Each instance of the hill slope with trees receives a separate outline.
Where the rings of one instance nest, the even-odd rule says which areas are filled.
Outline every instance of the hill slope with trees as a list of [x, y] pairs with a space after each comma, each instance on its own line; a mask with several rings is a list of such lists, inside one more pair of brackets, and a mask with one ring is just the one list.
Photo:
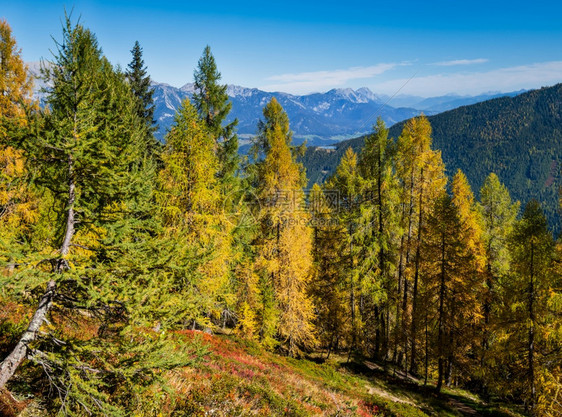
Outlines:
[[[126, 73], [104, 56], [95, 34], [66, 15], [53, 59], [43, 70], [46, 108], [33, 101], [31, 81], [7, 22], [0, 19], [0, 355], [0, 416], [83, 416], [290, 415], [396, 416], [407, 417], [473, 415], [550, 417], [562, 415], [562, 242], [555, 242], [539, 202], [532, 199], [522, 210], [495, 173], [487, 175], [477, 199], [460, 168], [450, 181], [440, 150], [433, 147], [431, 122], [423, 115], [407, 121], [394, 141], [381, 117], [357, 154], [348, 146], [331, 179], [307, 193], [305, 169], [298, 159], [305, 147], [295, 146], [287, 112], [275, 97], [265, 104], [248, 157], [239, 157], [236, 122], [229, 122], [231, 103], [209, 46], [205, 48], [194, 73], [195, 94], [182, 102], [163, 146], [154, 140], [151, 93], [139, 43], [134, 45], [132, 63]], [[527, 98], [526, 105], [490, 116], [490, 143], [499, 142], [497, 119], [512, 123], [515, 132], [542, 132], [534, 112], [558, 115], [557, 96], [542, 100]], [[524, 163], [528, 146], [532, 162], [547, 163], [555, 123], [538, 139], [516, 149], [520, 160], [500, 147], [487, 146], [509, 164]], [[555, 175], [546, 179], [544, 189], [555, 186]], [[522, 110], [524, 124], [511, 120]], [[542, 179], [539, 169], [525, 175]], [[518, 414], [502, 408], [510, 403]]]
[[[508, 188], [514, 198], [524, 203], [534, 198], [542, 202], [551, 225], [559, 224], [558, 195], [561, 182], [562, 148], [562, 84], [531, 91], [513, 97], [503, 97], [463, 107], [428, 117], [432, 127], [434, 148], [440, 150], [449, 175], [460, 169], [464, 171], [473, 189], [479, 190], [489, 172], [495, 172]], [[364, 144], [364, 136], [339, 143], [334, 149], [309, 148], [302, 161], [306, 168], [310, 185], [316, 182], [322, 182], [335, 172], [335, 168], [349, 146], [358, 152]], [[397, 139], [405, 125], [402, 121], [389, 129], [390, 137]]]

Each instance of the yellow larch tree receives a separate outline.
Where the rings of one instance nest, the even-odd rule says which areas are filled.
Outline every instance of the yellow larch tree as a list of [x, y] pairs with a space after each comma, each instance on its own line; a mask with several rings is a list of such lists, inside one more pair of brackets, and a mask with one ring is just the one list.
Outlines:
[[260, 234], [256, 242], [256, 266], [261, 275], [263, 307], [262, 312], [261, 337], [265, 344], [271, 346], [273, 328], [290, 356], [298, 355], [302, 349], [314, 346], [315, 340], [312, 321], [314, 317], [313, 306], [309, 291], [313, 270], [312, 245], [312, 230], [309, 224], [309, 216], [304, 207], [304, 178], [301, 165], [296, 162], [291, 145], [291, 134], [287, 115], [279, 103], [273, 98], [264, 109], [265, 120], [260, 125], [260, 132], [256, 142], [262, 156], [257, 163], [258, 188], [257, 193], [261, 206], [259, 214]]
[[[192, 311], [185, 310], [180, 314], [197, 326], [209, 327], [212, 321], [216, 322], [228, 307], [232, 305], [232, 295], [229, 289], [231, 248], [230, 225], [222, 211], [219, 185], [217, 179], [218, 161], [214, 151], [214, 140], [204, 124], [199, 118], [196, 110], [189, 100], [185, 100], [176, 115], [175, 123], [166, 138], [167, 143], [162, 156], [164, 167], [160, 173], [161, 194], [160, 194], [163, 220], [167, 235], [177, 241], [178, 257], [175, 258], [177, 277], [174, 287], [178, 292], [178, 303]], [[194, 304], [182, 303], [181, 298], [186, 294], [185, 290], [191, 294]], [[189, 271], [194, 264], [196, 271]]]
[[443, 193], [446, 183], [445, 169], [440, 152], [431, 150], [432, 137], [431, 139], [432, 128], [425, 115], [409, 120], [404, 126], [401, 136], [397, 139], [396, 170], [401, 187], [401, 226], [404, 232], [401, 238], [397, 274], [399, 292], [402, 291], [401, 305], [398, 309], [401, 322], [397, 319], [397, 335], [400, 340], [404, 357], [404, 368], [416, 373], [418, 368], [417, 357], [418, 332], [420, 326], [419, 301], [420, 283], [424, 241], [424, 224], [432, 209], [432, 203]]
[[18, 131], [25, 128], [26, 124], [25, 106], [31, 106], [32, 80], [28, 73], [28, 69], [21, 57], [21, 52], [18, 48], [9, 25], [3, 18], [0, 22], [0, 228], [2, 237], [0, 243], [3, 249], [7, 249], [11, 240], [27, 231], [29, 225], [33, 224], [38, 218], [37, 199], [25, 181], [25, 177], [27, 172], [22, 152], [16, 148], [10, 145], [14, 143], [14, 136], [18, 136]]

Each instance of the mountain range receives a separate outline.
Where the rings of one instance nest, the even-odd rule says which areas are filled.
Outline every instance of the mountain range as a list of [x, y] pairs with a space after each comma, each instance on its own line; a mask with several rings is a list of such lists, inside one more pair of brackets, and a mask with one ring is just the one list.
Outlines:
[[[368, 88], [352, 89], [333, 89], [327, 92], [299, 96], [280, 92], [266, 92], [258, 89], [229, 85], [227, 90], [232, 106], [232, 110], [227, 121], [238, 119], [238, 133], [244, 144], [244, 139], [255, 135], [258, 122], [263, 116], [262, 108], [274, 97], [279, 101], [289, 116], [296, 143], [300, 143], [305, 140], [312, 145], [327, 145], [368, 132], [377, 116], [381, 116], [388, 124], [393, 124], [420, 114], [419, 110], [411, 108], [395, 108], [385, 104], [385, 100], [371, 92]], [[190, 83], [178, 88], [163, 83], [153, 83], [154, 93], [155, 115], [159, 128], [157, 136], [162, 140], [167, 130], [172, 126], [174, 114], [183, 100], [193, 96], [194, 85]]]
[[[232, 110], [227, 121], [229, 122], [237, 118], [241, 152], [245, 151], [248, 147], [249, 138], [256, 134], [257, 125], [262, 116], [262, 108], [275, 96], [288, 114], [294, 134], [294, 143], [299, 144], [306, 140], [308, 146], [320, 146], [333, 145], [343, 140], [360, 136], [369, 132], [379, 115], [389, 126], [420, 114], [432, 115], [450, 109], [504, 95], [512, 96], [521, 92], [505, 93], [491, 92], [476, 96], [461, 96], [453, 94], [429, 98], [407, 95], [388, 96], [376, 94], [365, 87], [354, 90], [350, 88], [330, 90], [326, 92], [303, 95], [296, 95], [280, 92], [270, 92], [228, 84], [227, 93], [232, 104]], [[194, 86], [191, 82], [179, 88], [163, 83], [153, 82], [155, 111], [155, 118], [159, 126], [156, 135], [159, 140], [164, 141], [164, 136], [173, 123], [175, 113], [185, 98], [193, 98]], [[30, 72], [36, 80], [35, 96], [43, 101], [45, 96], [41, 89], [46, 86], [40, 77], [40, 62], [27, 63]]]
[[[280, 92], [266, 92], [258, 89], [229, 85], [226, 91], [233, 106], [228, 121], [238, 118], [238, 133], [241, 139], [241, 149], [245, 149], [248, 138], [256, 134], [258, 120], [262, 119], [262, 108], [274, 97], [278, 100], [288, 114], [294, 134], [295, 144], [299, 144], [306, 140], [308, 145], [332, 145], [342, 140], [368, 133], [379, 115], [389, 126], [422, 113], [430, 115], [452, 108], [507, 94], [492, 93], [471, 97], [452, 95], [430, 98], [411, 96], [390, 97], [376, 94], [367, 88], [351, 89], [333, 89], [324, 93], [316, 93], [304, 95], [296, 95]], [[179, 88], [162, 83], [153, 83], [155, 110], [155, 117], [159, 126], [157, 137], [162, 141], [166, 132], [172, 126], [174, 114], [184, 99], [193, 97], [194, 86], [191, 82]], [[400, 104], [393, 108], [394, 102]], [[518, 93], [506, 93], [513, 96]]]

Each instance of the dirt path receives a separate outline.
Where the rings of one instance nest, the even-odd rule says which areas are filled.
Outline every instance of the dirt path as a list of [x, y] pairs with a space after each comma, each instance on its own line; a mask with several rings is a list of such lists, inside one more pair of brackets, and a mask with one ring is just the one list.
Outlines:
[[451, 397], [449, 397], [448, 403], [451, 407], [455, 409], [465, 416], [468, 417], [484, 417], [478, 411], [466, 404], [458, 400]]
[[[450, 407], [456, 410], [464, 416], [467, 417], [484, 417], [478, 411], [469, 405], [445, 393], [441, 393], [440, 395], [443, 401]], [[420, 380], [410, 375], [406, 376], [402, 371], [397, 371], [391, 376], [402, 383], [406, 389], [410, 389], [416, 391], [420, 389]], [[399, 397], [382, 389], [373, 387], [369, 392], [396, 402], [406, 403], [410, 405], [417, 406], [417, 405], [410, 401]], [[391, 377], [388, 371], [385, 372], [384, 368], [377, 364], [370, 361], [364, 361], [365, 366], [372, 371]]]

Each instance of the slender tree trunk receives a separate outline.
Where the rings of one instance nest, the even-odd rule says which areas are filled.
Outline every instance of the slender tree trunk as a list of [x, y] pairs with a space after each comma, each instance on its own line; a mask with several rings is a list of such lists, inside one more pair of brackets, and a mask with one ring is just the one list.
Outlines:
[[381, 328], [382, 327], [378, 304], [374, 306], [375, 326], [376, 326], [375, 333], [375, 338], [374, 357], [377, 361], [379, 358], [380, 350]]
[[350, 241], [349, 247], [350, 255], [350, 307], [351, 311], [352, 331], [352, 338], [351, 345], [349, 350], [348, 361], [350, 360], [352, 351], [355, 349], [356, 345], [357, 332], [356, 325], [356, 320], [355, 293], [353, 271], [354, 267], [353, 248], [352, 228], [350, 223], [349, 229]]
[[384, 348], [384, 358], [385, 362], [388, 361], [389, 356], [390, 352], [390, 293], [387, 298], [386, 305], [386, 318], [385, 335], [384, 340], [385, 344], [383, 350]]
[[[379, 248], [379, 265], [380, 273], [384, 283], [384, 286], [388, 288], [386, 284], [388, 282], [388, 278], [386, 275], [385, 254], [383, 242], [384, 238], [383, 213], [382, 188], [382, 178], [383, 152], [381, 148], [381, 144], [380, 141], [378, 145], [377, 188], [378, 212], [378, 229], [379, 234], [378, 238]], [[386, 360], [388, 346], [388, 342], [386, 336], [386, 329], [384, 317], [384, 312], [381, 312], [381, 318], [380, 322], [382, 330], [382, 336], [383, 340], [382, 345], [383, 352], [382, 357]], [[378, 342], [377, 345], [377, 356], [381, 356], [379, 351]], [[387, 304], [388, 302], [388, 291], [387, 289]]]
[[27, 329], [13, 350], [0, 364], [0, 390], [4, 387], [7, 382], [13, 375], [18, 367], [23, 361], [27, 355], [28, 351], [28, 345], [35, 340], [38, 331], [45, 320], [47, 314], [51, 307], [53, 298], [56, 290], [56, 284], [54, 280], [48, 282], [46, 291], [42, 297], [36, 310], [29, 324]]
[[381, 350], [379, 353], [379, 358], [383, 360], [386, 360], [386, 351], [387, 347], [386, 334], [386, 317], [384, 307], [381, 307], [380, 317], [381, 333], [381, 344], [382, 342]]
[[530, 271], [529, 294], [528, 306], [529, 312], [529, 323], [528, 346], [528, 366], [530, 389], [530, 409], [531, 415], [535, 415], [535, 406], [536, 392], [534, 366], [534, 327], [535, 323], [534, 300], [535, 296], [534, 281], [534, 244], [531, 244], [530, 259]]
[[449, 333], [447, 365], [446, 382], [447, 387], [450, 387], [452, 382], [452, 376], [454, 364], [455, 335], [455, 329], [456, 307], [456, 296], [454, 292], [451, 296], [450, 303], [450, 309], [449, 318], [450, 322], [449, 327]]
[[56, 272], [61, 273], [66, 269], [68, 269], [68, 262], [65, 258], [70, 251], [70, 248], [75, 231], [75, 226], [76, 222], [74, 209], [75, 205], [76, 194], [74, 178], [74, 164], [72, 156], [68, 155], [68, 174], [69, 178], [68, 183], [69, 189], [68, 194], [66, 224], [64, 238], [60, 250], [61, 257], [58, 262], [56, 268]]
[[491, 262], [488, 258], [487, 265], [487, 271], [486, 284], [487, 292], [483, 308], [484, 312], [484, 327], [482, 343], [482, 350], [481, 365], [483, 366], [485, 362], [485, 356], [488, 349], [489, 341], [489, 327], [491, 311], [493, 283], [492, 268]]
[[439, 312], [438, 335], [438, 351], [439, 355], [438, 364], [438, 380], [436, 388], [437, 392], [440, 392], [442, 386], [444, 373], [444, 345], [444, 312], [445, 286], [445, 276], [446, 272], [445, 265], [445, 234], [442, 232], [441, 265], [441, 275], [439, 297]]
[[[411, 355], [411, 362], [410, 369], [411, 373], [416, 374], [417, 372], [416, 354], [417, 328], [417, 302], [420, 260], [420, 252], [422, 232], [423, 208], [423, 185], [420, 189], [419, 204], [418, 229], [415, 259], [415, 269], [413, 290], [412, 303], [412, 312], [411, 335], [412, 340]], [[422, 186], [423, 184], [423, 169], [422, 167], [421, 176]]]
[[441, 391], [443, 381], [444, 369], [444, 359], [441, 357], [439, 357], [438, 362], [438, 379], [436, 387], [436, 391], [439, 392]]
[[[407, 319], [408, 297], [408, 289], [409, 285], [407, 276], [404, 277], [403, 307], [402, 305], [403, 319], [402, 326], [404, 357], [405, 357], [404, 368], [405, 376], [408, 377], [408, 323]], [[408, 222], [408, 231], [406, 249], [405, 263], [406, 265], [410, 264], [410, 254], [412, 234], [412, 218], [414, 214], [414, 183], [415, 177], [414, 170], [412, 167], [411, 174], [411, 179]]]
[[395, 303], [396, 301], [396, 316], [394, 330], [393, 350], [392, 361], [396, 366], [399, 345], [400, 326], [400, 321], [401, 317], [400, 310], [400, 300], [402, 284], [403, 270], [404, 239], [404, 234], [401, 237], [400, 249], [400, 253], [397, 278], [397, 289]]
[[[47, 284], [46, 290], [39, 303], [38, 307], [31, 320], [26, 331], [10, 354], [4, 360], [0, 365], [0, 388], [3, 388], [6, 383], [13, 375], [18, 367], [26, 357], [28, 350], [28, 345], [36, 339], [37, 333], [44, 321], [52, 305], [52, 301], [56, 291], [56, 281], [50, 280]], [[68, 194], [66, 226], [63, 241], [60, 250], [61, 257], [58, 261], [55, 267], [55, 273], [61, 273], [69, 267], [65, 257], [69, 253], [71, 244], [75, 230], [75, 215], [74, 208], [76, 195], [73, 170], [74, 166], [72, 158], [69, 154], [68, 160], [69, 188]]]
[[[487, 292], [483, 308], [484, 312], [484, 327], [482, 343], [482, 348], [481, 365], [483, 368], [486, 364], [486, 356], [489, 346], [489, 335], [490, 319], [493, 300], [492, 301], [493, 281], [494, 279], [492, 269], [492, 240], [495, 236], [491, 236], [487, 248], [487, 258], [486, 271], [487, 269], [486, 284]], [[492, 213], [496, 211], [493, 201], [490, 210], [490, 216], [488, 216], [489, 227], [490, 231], [495, 229], [495, 222]], [[487, 390], [485, 386], [483, 390]]]
[[407, 378], [408, 374], [408, 346], [407, 323], [407, 312], [408, 290], [408, 281], [406, 277], [404, 277], [404, 292], [402, 305], [403, 319], [402, 318], [403, 326], [402, 332], [403, 336], [403, 350], [405, 359], [404, 362], [404, 371]]
[[427, 385], [428, 377], [428, 362], [429, 356], [428, 329], [428, 314], [426, 309], [425, 318], [425, 372], [424, 385]]
[[450, 388], [452, 380], [453, 358], [453, 333], [451, 330], [449, 336], [450, 337], [449, 342], [449, 350], [447, 359], [446, 378], [446, 386]]

